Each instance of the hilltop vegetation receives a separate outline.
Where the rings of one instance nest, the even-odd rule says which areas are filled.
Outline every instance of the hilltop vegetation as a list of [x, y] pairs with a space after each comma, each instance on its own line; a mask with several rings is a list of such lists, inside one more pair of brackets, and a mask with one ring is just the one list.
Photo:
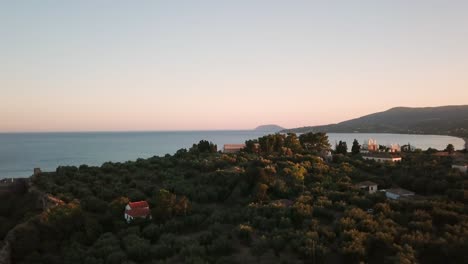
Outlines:
[[[333, 161], [327, 162], [321, 156], [331, 148], [324, 133], [300, 135], [270, 135], [246, 142], [246, 150], [235, 154], [224, 154], [215, 151], [214, 145], [203, 141], [188, 150], [182, 149], [175, 154], [123, 163], [106, 163], [99, 167], [58, 167], [56, 172], [40, 174], [31, 180], [34, 186], [63, 200], [65, 204], [54, 207], [34, 216], [17, 228], [12, 246], [13, 263], [77, 263], [95, 264], [130, 263], [407, 263], [466, 263], [466, 253], [468, 249], [468, 230], [467, 193], [463, 188], [467, 181], [467, 175], [451, 169], [452, 157], [437, 157], [428, 152], [408, 153], [400, 164], [383, 164], [363, 160], [359, 154], [335, 155]], [[355, 183], [369, 179], [379, 184], [379, 188], [388, 188], [397, 185], [414, 191], [424, 198], [398, 201], [387, 200], [381, 192], [369, 194], [356, 187]], [[123, 216], [124, 208], [128, 201], [148, 200], [152, 210], [152, 219], [126, 223]]]
[[355, 132], [366, 133], [396, 133], [419, 134], [433, 134], [457, 136], [468, 138], [468, 105], [456, 106], [428, 107], [421, 108], [399, 107], [390, 109], [386, 111], [372, 114], [335, 124], [297, 128], [284, 130], [286, 132], [304, 133], [305, 132], [322, 132], [351, 133]]

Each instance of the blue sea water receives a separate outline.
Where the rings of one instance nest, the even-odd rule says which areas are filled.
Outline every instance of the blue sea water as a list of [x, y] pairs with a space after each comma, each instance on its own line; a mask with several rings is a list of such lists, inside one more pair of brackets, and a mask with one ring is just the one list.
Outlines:
[[[222, 149], [223, 144], [234, 143], [243, 143], [249, 139], [254, 139], [269, 133], [263, 131], [246, 130], [242, 131], [205, 131], [137, 132], [99, 132], [77, 133], [8, 133], [0, 134], [0, 178], [31, 176], [33, 168], [39, 167], [44, 171], [53, 171], [60, 165], [71, 165], [78, 166], [82, 164], [98, 166], [107, 161], [120, 162], [175, 153], [178, 149], [191, 147], [195, 143], [203, 139], [211, 141], [218, 145], [218, 149]], [[425, 149], [432, 147], [438, 149], [444, 149], [447, 144], [452, 143], [456, 149], [462, 149], [464, 144], [463, 139], [446, 136], [386, 134], [329, 133], [330, 144], [334, 145], [335, 141], [344, 140], [350, 147], [355, 137], [361, 143], [370, 138], [376, 139], [379, 144], [389, 144], [394, 143], [405, 144], [410, 143], [418, 148]]]

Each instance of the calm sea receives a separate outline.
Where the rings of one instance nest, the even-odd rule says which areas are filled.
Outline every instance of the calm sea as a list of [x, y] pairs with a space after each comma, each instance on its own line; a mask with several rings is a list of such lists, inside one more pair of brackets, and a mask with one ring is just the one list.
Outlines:
[[[193, 144], [203, 139], [211, 141], [218, 145], [218, 149], [222, 149], [223, 144], [230, 143], [243, 143], [248, 139], [253, 139], [270, 133], [266, 132], [248, 130], [250, 131], [187, 131], [165, 132], [120, 132], [76, 133], [24, 133], [0, 134], [0, 178], [30, 176], [34, 167], [39, 167], [44, 171], [54, 171], [59, 165], [73, 165], [77, 166], [82, 164], [99, 165], [107, 161], [120, 162], [174, 153], [180, 148], [188, 148]], [[464, 145], [463, 139], [446, 136], [420, 135], [380, 134], [360, 134], [330, 133], [329, 138], [332, 145], [337, 141], [342, 140], [347, 141], [349, 148], [355, 138], [361, 143], [370, 138], [376, 139], [378, 144], [386, 145], [394, 143], [405, 144], [410, 143], [418, 148], [425, 149], [429, 148], [444, 149], [448, 143], [452, 143], [456, 149], [462, 149]]]

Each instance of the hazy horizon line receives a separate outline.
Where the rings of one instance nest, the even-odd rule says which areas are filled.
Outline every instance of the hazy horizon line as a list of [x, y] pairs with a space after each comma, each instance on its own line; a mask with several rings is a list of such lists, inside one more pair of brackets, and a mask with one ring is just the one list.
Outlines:
[[404, 105], [395, 106], [378, 111], [354, 117], [336, 122], [328, 122], [325, 124], [311, 124], [307, 125], [290, 127], [286, 127], [277, 123], [270, 122], [265, 124], [258, 125], [254, 128], [247, 129], [233, 128], [219, 129], [221, 128], [205, 129], [151, 129], [147, 130], [143, 129], [129, 130], [86, 130], [59, 130], [43, 131], [39, 130], [23, 131], [0, 131], [0, 134], [29, 134], [52, 133], [120, 133], [139, 132], [143, 133], [148, 132], [189, 132], [224, 131], [255, 131], [256, 127], [273, 125], [282, 127], [284, 130], [291, 129], [307, 127], [322, 126], [332, 125], [351, 120], [374, 114], [385, 112], [397, 108], [406, 108], [417, 109], [445, 107], [457, 107], [468, 106], [468, 104], [451, 104], [447, 105], [419, 106], [402, 106]]
[[[253, 128], [251, 129], [177, 129], [145, 130], [84, 130], [82, 131], [78, 130], [74, 131], [70, 130], [60, 131], [16, 131], [6, 132], [0, 131], [0, 134], [30, 134], [53, 133], [131, 133], [129, 132], [137, 133], [160, 132], [199, 132], [222, 131], [254, 131], [257, 129]], [[289, 129], [288, 127], [283, 129]], [[257, 131], [262, 131], [261, 129]]]

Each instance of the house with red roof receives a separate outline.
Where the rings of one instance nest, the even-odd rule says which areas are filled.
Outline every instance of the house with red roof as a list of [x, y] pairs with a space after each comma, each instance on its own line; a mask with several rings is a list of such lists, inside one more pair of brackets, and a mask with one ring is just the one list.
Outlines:
[[135, 202], [131, 202], [126, 205], [124, 217], [127, 222], [130, 222], [136, 218], [151, 219], [151, 212], [149, 206], [149, 204], [145, 201], [139, 201]]

